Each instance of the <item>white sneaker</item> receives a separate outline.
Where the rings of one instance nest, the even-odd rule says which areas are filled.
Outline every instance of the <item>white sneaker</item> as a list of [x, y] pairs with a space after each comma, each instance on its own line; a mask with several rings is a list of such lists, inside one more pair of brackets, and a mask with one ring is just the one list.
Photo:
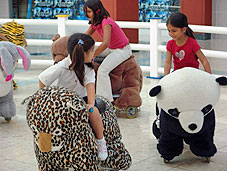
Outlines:
[[108, 154], [106, 144], [106, 142], [104, 138], [100, 140], [97, 140], [98, 150], [98, 159], [101, 161], [105, 160], [108, 156]]

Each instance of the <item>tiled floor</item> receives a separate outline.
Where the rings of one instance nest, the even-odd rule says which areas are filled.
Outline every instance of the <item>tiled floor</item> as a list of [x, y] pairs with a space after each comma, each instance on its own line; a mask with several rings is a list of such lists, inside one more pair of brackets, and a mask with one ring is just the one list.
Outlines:
[[[148, 79], [145, 72], [143, 87], [141, 95], [143, 100], [140, 113], [136, 119], [128, 119], [124, 117], [119, 117], [118, 122], [120, 126], [124, 144], [132, 156], [133, 163], [129, 170], [132, 171], [176, 171], [180, 170], [195, 171], [215, 171], [219, 170], [222, 171], [227, 170], [227, 136], [226, 132], [227, 128], [227, 88], [221, 88], [221, 97], [215, 108], [216, 110], [216, 122], [215, 141], [218, 151], [214, 157], [212, 157], [210, 163], [204, 163], [197, 157], [192, 154], [186, 145], [183, 154], [175, 158], [170, 164], [165, 164], [158, 153], [156, 149], [157, 140], [155, 138], [152, 133], [152, 123], [155, 117], [154, 109], [155, 99], [148, 96], [148, 93], [152, 86], [156, 84], [157, 80]], [[38, 83], [37, 76], [43, 69], [39, 69], [34, 68], [26, 73], [21, 69], [17, 69], [15, 76], [15, 81], [18, 83], [19, 87], [14, 93], [14, 97], [17, 107], [17, 114], [10, 123], [6, 123], [3, 118], [0, 118], [0, 171], [37, 171], [37, 166], [33, 148], [33, 138], [30, 130], [27, 125], [25, 115], [25, 106], [21, 105], [21, 101], [26, 97], [33, 94], [38, 88]]]

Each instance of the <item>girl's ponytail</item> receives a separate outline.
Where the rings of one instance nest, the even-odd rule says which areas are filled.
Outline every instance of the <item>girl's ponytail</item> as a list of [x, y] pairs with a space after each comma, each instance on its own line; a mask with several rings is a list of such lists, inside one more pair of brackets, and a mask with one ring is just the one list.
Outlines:
[[[196, 40], [195, 35], [194, 37], [194, 32], [192, 31], [190, 27], [187, 26], [187, 28], [185, 34], [190, 37]], [[195, 53], [196, 59], [198, 59], [198, 57]]]
[[84, 66], [84, 49], [82, 45], [83, 44], [77, 44], [74, 48], [72, 54], [71, 60], [72, 62], [70, 66], [69, 67], [70, 70], [74, 70], [78, 78], [78, 81], [79, 79], [81, 85], [84, 86], [84, 69], [85, 71]]
[[194, 33], [191, 29], [191, 28], [187, 26], [187, 28], [185, 34], [188, 36], [194, 38], [192, 39], [196, 39], [194, 35]]
[[82, 86], [84, 86], [85, 68], [85, 64], [89, 67], [93, 68], [92, 67], [92, 65], [87, 65], [89, 64], [84, 63], [84, 53], [86, 53], [94, 46], [95, 42], [93, 38], [89, 35], [81, 33], [73, 33], [75, 34], [71, 35], [68, 41], [67, 46], [68, 54], [69, 52], [70, 56], [72, 62], [69, 67], [69, 69], [74, 71], [77, 76], [79, 81]]

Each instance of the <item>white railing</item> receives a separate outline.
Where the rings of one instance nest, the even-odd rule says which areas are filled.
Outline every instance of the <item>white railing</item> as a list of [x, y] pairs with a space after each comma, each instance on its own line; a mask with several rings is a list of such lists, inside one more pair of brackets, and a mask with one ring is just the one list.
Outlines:
[[[166, 23], [161, 23], [161, 19], [150, 19], [150, 23], [146, 22], [139, 22], [117, 21], [117, 22], [121, 28], [129, 28], [140, 29], [145, 28], [150, 29], [150, 44], [130, 44], [132, 49], [135, 50], [150, 51], [150, 66], [141, 66], [143, 71], [149, 71], [151, 77], [159, 77], [163, 73], [163, 69], [161, 66], [161, 52], [166, 52], [166, 49], [164, 45], [161, 45], [161, 31], [166, 29]], [[49, 20], [27, 19], [15, 19], [14, 21], [24, 25], [29, 25], [42, 27], [49, 26], [54, 26], [58, 27], [58, 33], [62, 36], [67, 35], [67, 26], [88, 26], [88, 21], [78, 20], [68, 20], [68, 16], [59, 16], [57, 20]], [[210, 33], [221, 34], [227, 34], [227, 27], [206, 26], [198, 25], [190, 25], [190, 26], [194, 32]], [[217, 58], [227, 58], [227, 52], [223, 51], [205, 50], [202, 49], [203, 53], [208, 57]], [[51, 40], [33, 39], [27, 39], [28, 45], [51, 46], [52, 42]], [[38, 60], [32, 59], [31, 62], [32, 65], [52, 65], [54, 61], [50, 60]], [[4, 19], [0, 19], [0, 25], [7, 22], [11, 21], [14, 19]], [[100, 44], [100, 42], [96, 42], [96, 46]], [[20, 59], [19, 64], [23, 62]]]
[[[70, 26], [89, 26], [88, 24], [88, 20], [68, 20], [68, 16], [62, 15], [64, 16], [58, 16], [58, 20], [51, 20], [27, 19], [14, 19], [14, 21], [23, 25], [27, 26], [31, 25], [32, 26], [38, 26], [42, 28], [42, 27], [49, 26], [54, 26], [58, 27], [58, 33], [62, 36], [68, 35], [67, 34], [67, 27]], [[137, 29], [144, 28], [150, 28], [150, 24], [146, 22], [135, 22], [121, 21], [117, 21], [118, 25], [122, 28], [133, 28]], [[51, 46], [52, 42], [51, 40], [33, 39], [26, 39], [28, 45], [50, 46]], [[132, 50], [136, 50], [149, 51], [150, 49], [150, 45], [148, 44], [130, 44], [132, 49]], [[50, 60], [40, 60], [32, 59], [31, 61], [31, 65], [52, 65], [54, 61]], [[13, 19], [0, 19], [0, 25], [13, 20]], [[149, 71], [149, 66], [141, 66], [142, 70], [144, 70]], [[96, 46], [97, 46], [102, 42], [96, 42]], [[22, 60], [19, 60], [19, 64], [22, 64]]]

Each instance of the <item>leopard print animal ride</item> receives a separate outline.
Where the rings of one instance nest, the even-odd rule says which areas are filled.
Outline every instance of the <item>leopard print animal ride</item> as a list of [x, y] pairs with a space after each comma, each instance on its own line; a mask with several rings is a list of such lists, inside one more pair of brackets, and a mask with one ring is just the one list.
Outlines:
[[33, 96], [29, 97], [29, 101], [27, 107], [27, 122], [34, 135], [34, 147], [39, 169], [44, 171], [49, 170], [53, 170], [57, 171], [66, 170], [70, 168], [77, 170], [98, 170], [97, 163], [98, 160], [97, 155], [97, 147], [92, 129], [89, 124], [88, 116], [89, 116], [87, 109], [85, 107], [85, 102], [73, 92], [64, 88], [54, 87], [45, 87], [45, 88], [38, 90]]
[[[85, 103], [82, 98], [81, 98], [73, 92], [67, 89], [59, 87], [46, 87], [39, 90], [33, 95], [26, 99], [27, 105], [27, 122], [34, 135], [34, 147], [36, 156], [40, 170], [67, 170], [71, 168], [75, 170], [98, 170], [97, 146], [95, 140], [95, 136], [90, 126], [88, 118], [89, 115]], [[101, 166], [119, 170], [124, 169], [122, 170], [128, 169], [131, 165], [131, 157], [121, 141], [122, 135], [121, 137], [119, 126], [117, 123], [117, 118], [113, 110], [112, 104], [102, 97], [97, 97], [98, 104], [103, 122], [104, 130], [104, 135], [107, 143], [108, 157], [106, 160], [101, 162]]]

